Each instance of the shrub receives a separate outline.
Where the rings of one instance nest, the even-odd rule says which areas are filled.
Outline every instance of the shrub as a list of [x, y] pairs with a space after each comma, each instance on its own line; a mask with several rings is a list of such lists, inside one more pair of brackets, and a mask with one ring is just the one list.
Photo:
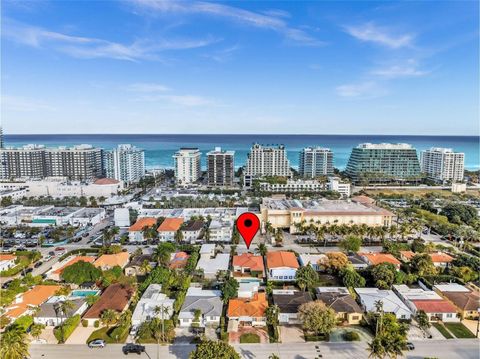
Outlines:
[[33, 317], [29, 315], [25, 315], [18, 318], [14, 321], [14, 324], [18, 325], [24, 329], [26, 331], [33, 323]]
[[77, 327], [80, 323], [81, 320], [80, 315], [77, 314], [67, 319], [59, 326], [54, 329], [54, 335], [56, 339], [60, 342], [62, 341], [62, 333], [63, 335], [63, 341], [65, 341], [72, 333]]
[[342, 336], [344, 340], [349, 341], [360, 341], [360, 336], [357, 332], [353, 331], [344, 332]]
[[96, 320], [94, 323], [94, 327], [97, 328], [98, 328], [100, 323], [99, 324], [99, 320]]
[[83, 327], [87, 327], [88, 325], [88, 321], [85, 319], [84, 318], [81, 322]]
[[125, 326], [118, 326], [113, 329], [109, 334], [110, 338], [111, 338], [116, 342], [122, 342], [124, 338], [128, 335], [129, 327], [128, 325], [123, 325]]
[[242, 334], [240, 338], [240, 343], [260, 343], [260, 339], [258, 335], [253, 333], [245, 333], [247, 334]]

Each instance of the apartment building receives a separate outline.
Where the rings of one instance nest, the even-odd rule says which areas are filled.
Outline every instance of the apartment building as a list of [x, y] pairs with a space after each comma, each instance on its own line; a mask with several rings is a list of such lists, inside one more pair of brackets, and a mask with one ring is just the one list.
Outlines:
[[329, 176], [333, 175], [333, 153], [330, 149], [326, 148], [318, 147], [306, 147], [300, 152], [299, 157], [299, 172], [302, 177], [309, 178], [314, 178], [322, 176]]
[[291, 177], [290, 163], [287, 157], [285, 146], [281, 145], [275, 146], [264, 146], [257, 143], [252, 146], [252, 147], [248, 156], [245, 170], [244, 183], [246, 187], [251, 187], [253, 183], [253, 179], [256, 178], [268, 176]]
[[455, 152], [450, 148], [431, 148], [428, 150], [421, 151], [421, 171], [427, 175], [432, 180], [440, 182], [445, 182], [449, 181], [454, 182], [459, 182], [463, 181], [464, 175], [464, 165], [465, 157], [464, 153], [459, 152]]
[[47, 174], [47, 167], [45, 154], [46, 150], [44, 146], [31, 144], [18, 148], [4, 148], [0, 149], [0, 178], [6, 179], [23, 177], [34, 178], [44, 178]]
[[106, 151], [104, 155], [104, 164], [105, 174], [107, 178], [111, 178], [128, 183], [135, 183], [141, 180], [145, 175], [145, 155], [143, 150], [129, 144], [119, 144], [116, 149], [110, 151]]
[[223, 150], [219, 147], [216, 147], [214, 150], [207, 153], [207, 177], [209, 186], [232, 186], [234, 179], [234, 151], [227, 151]]
[[198, 148], [180, 148], [173, 156], [174, 160], [174, 164], [175, 176], [177, 183], [185, 185], [191, 184], [197, 181], [201, 176], [201, 153]]

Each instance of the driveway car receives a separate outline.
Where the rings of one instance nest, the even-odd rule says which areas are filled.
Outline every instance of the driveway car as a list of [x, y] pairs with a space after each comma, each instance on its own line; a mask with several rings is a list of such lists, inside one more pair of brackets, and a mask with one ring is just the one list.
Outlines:
[[88, 347], [91, 348], [104, 348], [106, 344], [104, 340], [100, 339], [96, 339], [98, 340], [94, 340], [89, 343], [88, 342]]

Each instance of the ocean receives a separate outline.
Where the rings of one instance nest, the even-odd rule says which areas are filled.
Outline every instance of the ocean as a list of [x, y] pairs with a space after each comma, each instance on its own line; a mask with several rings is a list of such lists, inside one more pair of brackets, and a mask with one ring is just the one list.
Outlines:
[[42, 144], [48, 147], [69, 146], [80, 144], [89, 144], [106, 149], [112, 149], [118, 144], [127, 143], [132, 144], [145, 150], [146, 164], [147, 168], [173, 168], [172, 154], [181, 147], [198, 147], [202, 153], [202, 164], [205, 168], [206, 158], [205, 154], [216, 147], [235, 151], [235, 167], [244, 166], [251, 145], [256, 142], [266, 145], [282, 144], [286, 146], [288, 157], [293, 167], [298, 167], [298, 153], [304, 146], [318, 146], [330, 148], [334, 154], [334, 166], [340, 169], [345, 169], [352, 148], [363, 142], [378, 143], [409, 143], [419, 151], [433, 147], [447, 147], [465, 153], [465, 167], [470, 170], [478, 170], [480, 166], [480, 142], [478, 136], [413, 136], [391, 135], [255, 135], [234, 135], [230, 134], [214, 135], [201, 134], [197, 135], [173, 134], [164, 135], [160, 134], [134, 134], [110, 135], [106, 134], [88, 135], [84, 134], [26, 135], [4, 134], [5, 146], [19, 146], [27, 144]]

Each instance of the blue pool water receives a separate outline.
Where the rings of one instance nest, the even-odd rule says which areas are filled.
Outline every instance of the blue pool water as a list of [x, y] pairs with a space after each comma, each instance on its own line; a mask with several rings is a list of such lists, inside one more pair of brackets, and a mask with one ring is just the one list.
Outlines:
[[91, 295], [98, 295], [100, 291], [98, 290], [73, 290], [70, 295], [72, 297], [79, 297], [83, 298], [88, 296]]

